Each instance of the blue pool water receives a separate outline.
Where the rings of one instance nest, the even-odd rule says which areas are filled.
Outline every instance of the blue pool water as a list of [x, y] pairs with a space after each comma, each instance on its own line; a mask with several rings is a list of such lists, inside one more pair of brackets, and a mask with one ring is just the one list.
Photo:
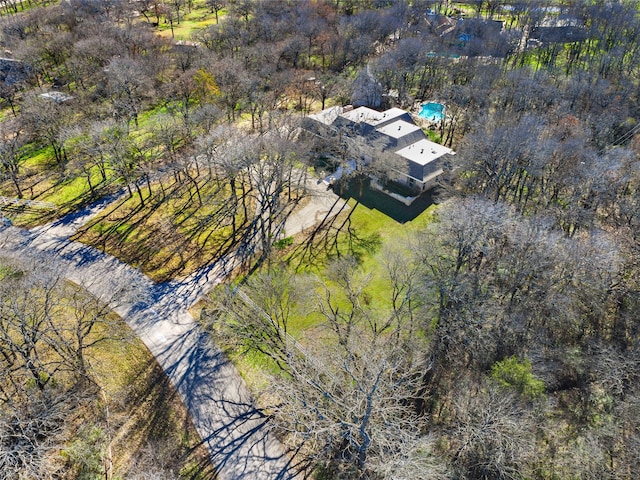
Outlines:
[[422, 105], [421, 111], [417, 114], [421, 117], [434, 122], [442, 121], [444, 118], [444, 105], [437, 103], [426, 103]]

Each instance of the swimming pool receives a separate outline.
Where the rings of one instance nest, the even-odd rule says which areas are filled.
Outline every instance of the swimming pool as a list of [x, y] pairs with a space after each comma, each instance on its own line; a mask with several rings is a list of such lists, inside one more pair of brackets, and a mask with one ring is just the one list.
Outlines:
[[438, 122], [444, 119], [444, 104], [430, 102], [423, 104], [421, 110], [418, 115], [421, 117], [433, 122]]

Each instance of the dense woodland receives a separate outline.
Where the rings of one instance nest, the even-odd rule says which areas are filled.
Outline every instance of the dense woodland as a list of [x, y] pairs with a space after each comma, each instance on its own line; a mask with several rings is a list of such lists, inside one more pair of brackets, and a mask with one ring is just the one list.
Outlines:
[[[281, 439], [296, 452], [296, 467], [315, 478], [478, 479], [632, 479], [640, 469], [640, 284], [639, 44], [640, 16], [635, 1], [353, 1], [206, 0], [210, 22], [181, 44], [156, 33], [165, 24], [175, 33], [196, 2], [77, 0], [47, 5], [32, 1], [2, 4], [1, 39], [5, 53], [20, 62], [18, 80], [1, 83], [0, 185], [3, 196], [43, 199], [73, 183], [78, 191], [59, 202], [61, 214], [124, 187], [140, 212], [168, 209], [174, 215], [154, 233], [180, 255], [181, 264], [162, 275], [176, 275], [198, 253], [196, 264], [237, 249], [251, 264], [240, 288], [216, 291], [203, 319], [230, 350], [269, 357], [269, 381], [256, 392]], [[287, 216], [304, 197], [306, 176], [328, 150], [346, 157], [360, 146], [338, 139], [309, 142], [299, 135], [299, 119], [326, 106], [348, 104], [358, 95], [356, 78], [369, 69], [384, 105], [412, 109], [417, 102], [436, 100], [446, 105], [447, 119], [431, 133], [457, 151], [456, 175], [438, 188], [439, 204], [428, 228], [392, 245], [368, 245], [383, 270], [384, 281], [364, 269], [361, 254], [337, 247], [339, 236], [352, 234], [343, 218], [319, 226], [309, 239], [288, 249], [273, 248]], [[2, 377], [0, 433], [5, 434], [17, 412], [29, 416], [30, 391], [53, 389], [48, 375], [36, 372], [30, 382], [15, 382], [10, 370]], [[142, 267], [161, 255], [162, 244], [125, 249], [121, 229], [107, 223], [80, 237]], [[0, 328], [13, 343], [0, 347], [1, 362], [28, 376], [29, 354], [12, 332], [23, 320], [1, 297]], [[77, 470], [61, 468], [57, 473], [10, 474], [7, 478], [75, 478]], [[314, 327], [296, 341], [294, 323], [313, 311]], [[60, 90], [73, 98], [56, 102], [39, 94]], [[4, 435], [0, 450], [28, 448]]]

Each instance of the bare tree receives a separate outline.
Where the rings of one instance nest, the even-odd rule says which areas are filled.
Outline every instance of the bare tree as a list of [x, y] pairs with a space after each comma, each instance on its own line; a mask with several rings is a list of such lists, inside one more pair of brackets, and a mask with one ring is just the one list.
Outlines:
[[56, 301], [56, 291], [59, 287], [59, 279], [53, 272], [42, 269], [29, 279], [29, 288], [25, 288], [28, 284], [21, 276], [21, 272], [16, 272], [17, 279], [5, 278], [2, 285], [2, 301], [0, 305], [0, 333], [3, 345], [4, 375], [16, 380], [21, 377], [28, 378], [41, 392], [63, 367], [59, 357], [51, 357], [44, 352], [48, 352], [47, 337], [51, 327], [51, 320], [59, 314], [60, 305]]
[[116, 57], [109, 62], [107, 73], [110, 93], [113, 106], [117, 116], [128, 124], [132, 119], [137, 129], [138, 125], [138, 115], [140, 114], [144, 100], [152, 96], [152, 85], [151, 80], [146, 71], [146, 65], [137, 59], [130, 57], [124, 57], [120, 58]]
[[[240, 254], [246, 260], [254, 254], [259, 254], [258, 263], [270, 259], [272, 245], [284, 235], [285, 224], [293, 209], [306, 193], [306, 170], [297, 166], [298, 153], [304, 147], [302, 143], [296, 142], [294, 137], [295, 131], [286, 119], [272, 130], [261, 135], [244, 136], [234, 129], [220, 129], [205, 142], [205, 148], [212, 153], [208, 161], [211, 173], [220, 186], [231, 185], [229, 208], [233, 204], [233, 210], [241, 213], [245, 230], [241, 239]], [[226, 137], [219, 137], [220, 133]]]
[[[104, 130], [108, 127], [102, 122], [95, 122], [84, 129], [79, 126], [74, 126], [64, 130], [63, 135], [65, 148], [69, 153], [71, 160], [71, 168], [81, 172], [86, 179], [89, 190], [93, 196], [96, 192], [96, 188], [99, 183], [107, 183], [108, 160], [106, 148], [103, 139]], [[97, 173], [99, 180], [94, 179]]]
[[134, 188], [137, 193], [141, 204], [144, 205], [144, 198], [140, 183], [140, 181], [143, 177], [149, 185], [149, 177], [141, 167], [145, 157], [141, 150], [131, 138], [128, 127], [125, 123], [105, 124], [104, 126], [101, 138], [109, 159], [109, 164], [116, 174], [125, 184], [130, 196], [133, 196]]
[[245, 24], [248, 24], [250, 15], [252, 14], [254, 6], [250, 0], [236, 0], [232, 7], [232, 11], [234, 15], [243, 20]]
[[74, 403], [80, 399], [75, 398], [67, 392], [53, 390], [49, 392], [32, 392], [26, 397], [12, 398], [10, 402], [4, 402], [0, 414], [0, 469], [5, 479], [31, 478], [53, 479], [62, 469], [63, 463], [59, 457], [59, 449], [64, 440], [62, 436], [64, 423], [68, 421]]
[[[389, 469], [416, 454], [420, 447], [425, 445], [417, 427], [419, 419], [411, 407], [411, 400], [415, 395], [421, 363], [411, 359], [407, 349], [391, 347], [383, 342], [375, 343], [363, 331], [357, 331], [349, 342], [338, 347], [325, 346], [315, 349], [316, 362], [307, 356], [291, 354], [288, 366], [291, 371], [291, 378], [273, 379], [272, 395], [280, 401], [273, 408], [274, 420], [279, 431], [287, 436], [289, 442], [308, 453], [309, 461], [322, 466], [332, 474], [345, 478], [375, 477], [384, 475], [384, 471], [393, 476]], [[421, 453], [425, 456], [434, 455], [428, 450]], [[433, 471], [421, 473], [428, 478]]]
[[[119, 320], [110, 309], [118, 307], [123, 299], [140, 294], [135, 280], [117, 284], [99, 276], [96, 284], [83, 286], [103, 293], [101, 298], [93, 297], [80, 287], [59, 278], [59, 264], [36, 257], [28, 262], [2, 261], [0, 291], [0, 436], [0, 469], [3, 478], [84, 478], [108, 473], [103, 462], [106, 442], [99, 412], [95, 409], [99, 392], [90, 360], [95, 346], [109, 339], [129, 340], [119, 335], [115, 338], [113, 326]], [[82, 415], [99, 417], [79, 426]], [[70, 432], [76, 435], [70, 440]]]
[[[274, 135], [269, 138], [264, 137], [259, 139], [260, 143], [250, 153], [248, 167], [248, 176], [252, 185], [254, 203], [256, 207], [256, 212], [252, 222], [254, 234], [254, 240], [259, 247], [262, 259], [269, 259], [272, 245], [283, 234], [286, 220], [292, 212], [294, 206], [301, 200], [305, 192], [306, 170], [295, 167], [296, 152], [298, 148], [283, 130], [280, 134], [276, 131]], [[281, 128], [285, 130], [289, 128], [283, 125]]]
[[[274, 414], [274, 424], [290, 445], [306, 459], [307, 468], [343, 478], [404, 478], [395, 474], [418, 478], [446, 478], [446, 469], [435, 453], [430, 439], [423, 436], [419, 428], [420, 419], [414, 407], [425, 366], [412, 334], [410, 307], [399, 308], [398, 294], [412, 282], [405, 278], [400, 280], [394, 267], [389, 269], [395, 287], [391, 296], [388, 316], [369, 306], [371, 300], [366, 289], [368, 280], [352, 257], [344, 257], [329, 267], [327, 280], [298, 277], [294, 279], [286, 270], [259, 274], [238, 291], [232, 291], [229, 301], [221, 308], [223, 323], [216, 319], [216, 325], [238, 344], [248, 349], [262, 352], [277, 363], [283, 371], [271, 380], [267, 395], [277, 403], [268, 407]], [[318, 312], [323, 321], [312, 351], [303, 341], [295, 340], [287, 331], [290, 316], [311, 310]]]
[[531, 463], [534, 457], [534, 420], [529, 412], [520, 406], [513, 397], [492, 388], [485, 390], [476, 390], [468, 385], [465, 393], [461, 392], [455, 403], [456, 418], [452, 449], [453, 456], [452, 463], [460, 478], [476, 479], [480, 478], [509, 479], [519, 478], [531, 471]]
[[[40, 265], [9, 265], [0, 290], [0, 336], [2, 340], [1, 354], [4, 367], [2, 378], [3, 385], [11, 385], [21, 391], [24, 385], [30, 383], [43, 393], [52, 384], [67, 385], [91, 380], [91, 374], [86, 357], [86, 352], [109, 337], [114, 318], [111, 314], [111, 308], [117, 307], [119, 300], [132, 291], [132, 285], [103, 285], [107, 292], [104, 299], [95, 298], [79, 288], [63, 281], [56, 272], [57, 265], [49, 263], [50, 268]], [[4, 401], [11, 399], [10, 390], [4, 390]]]
[[19, 127], [13, 122], [5, 120], [0, 131], [0, 178], [10, 180], [14, 187], [18, 198], [22, 198], [23, 194], [20, 182], [20, 175], [21, 163], [26, 157], [26, 153], [25, 148], [27, 140], [20, 132]]
[[216, 22], [217, 25], [219, 22], [219, 12], [223, 9], [224, 9], [227, 3], [226, 0], [207, 0], [206, 2], [207, 6], [211, 9], [211, 12], [215, 14]]
[[22, 123], [22, 130], [35, 137], [36, 141], [40, 141], [51, 148], [57, 165], [63, 170], [68, 159], [64, 146], [64, 143], [62, 134], [65, 127], [69, 126], [70, 122], [71, 106], [64, 103], [60, 103], [52, 99], [43, 98], [38, 96], [30, 96], [25, 99], [21, 112], [20, 119]]

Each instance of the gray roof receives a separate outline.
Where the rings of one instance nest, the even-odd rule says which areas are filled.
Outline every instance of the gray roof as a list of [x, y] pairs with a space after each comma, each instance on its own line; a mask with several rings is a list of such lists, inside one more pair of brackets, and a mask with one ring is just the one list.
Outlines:
[[309, 119], [310, 118], [318, 122], [328, 126], [332, 125], [335, 121], [343, 112], [343, 107], [335, 106], [336, 107], [331, 107], [321, 111], [316, 114], [309, 115]]
[[411, 117], [406, 111], [396, 107], [394, 107], [379, 113], [380, 116], [376, 119], [373, 125], [379, 127], [392, 122], [399, 119], [403, 118], [407, 120], [411, 121]]
[[423, 139], [395, 152], [397, 154], [405, 158], [410, 161], [423, 166], [441, 157], [446, 154], [453, 154], [454, 152], [449, 148], [426, 139]]
[[343, 112], [340, 116], [354, 123], [359, 122], [364, 122], [370, 125], [374, 125], [380, 119], [382, 114], [379, 112], [370, 108], [363, 106], [347, 111]]
[[405, 136], [417, 131], [421, 131], [421, 128], [414, 124], [403, 120], [396, 121], [376, 129], [377, 132], [381, 133], [390, 137], [394, 139], [399, 139]]
[[1, 82], [7, 85], [14, 85], [27, 79], [33, 73], [33, 68], [29, 65], [19, 60], [8, 58], [0, 58], [0, 82]]
[[70, 95], [63, 92], [55, 91], [49, 91], [38, 95], [43, 98], [49, 99], [54, 101], [57, 103], [63, 103], [74, 98]]
[[[391, 108], [381, 112], [362, 106], [349, 111], [345, 111], [340, 114], [341, 117], [353, 122], [364, 122], [375, 127], [379, 127], [392, 122], [403, 117], [406, 120], [411, 120], [410, 115], [406, 111], [396, 107]], [[327, 110], [319, 113], [321, 114]]]

